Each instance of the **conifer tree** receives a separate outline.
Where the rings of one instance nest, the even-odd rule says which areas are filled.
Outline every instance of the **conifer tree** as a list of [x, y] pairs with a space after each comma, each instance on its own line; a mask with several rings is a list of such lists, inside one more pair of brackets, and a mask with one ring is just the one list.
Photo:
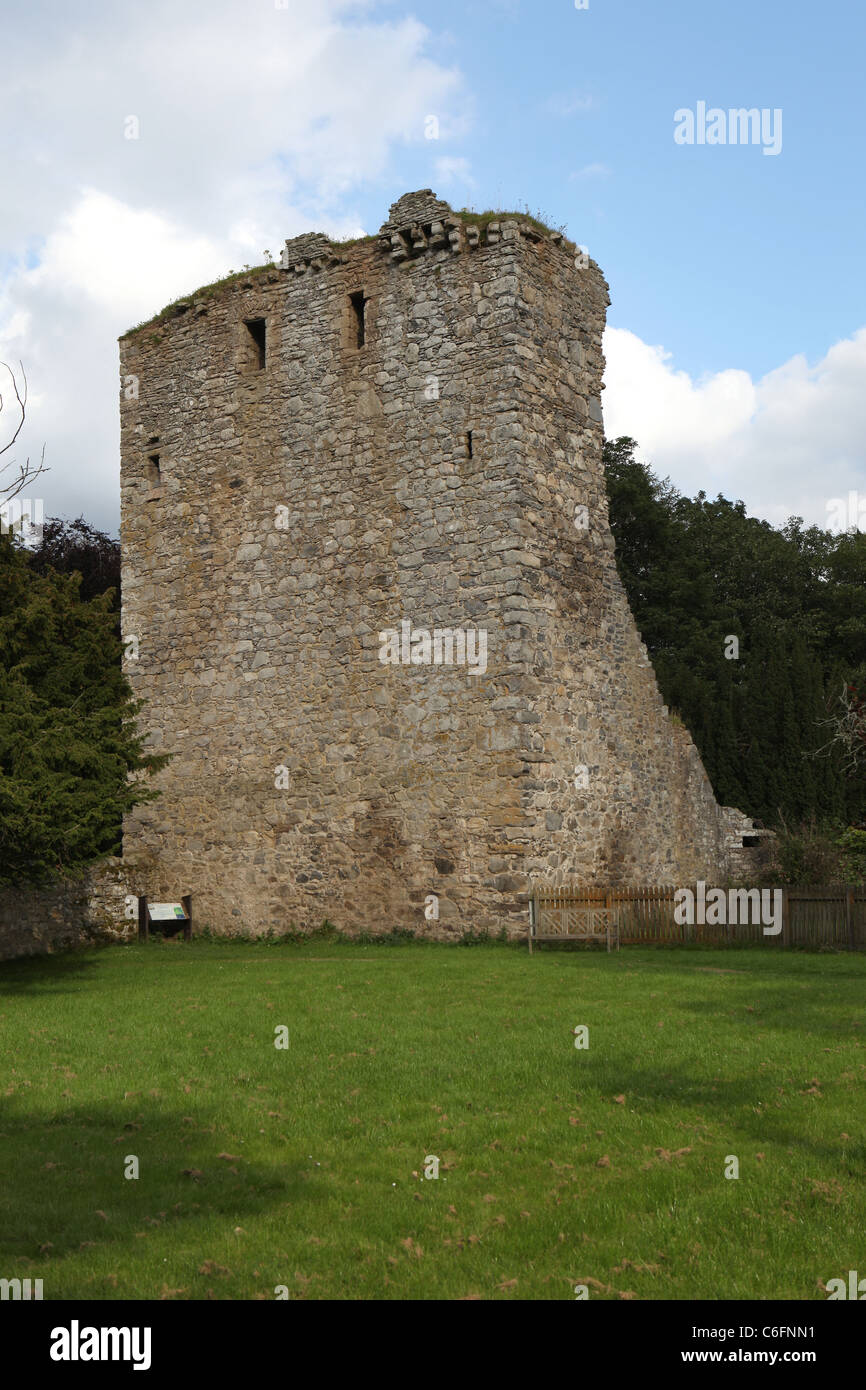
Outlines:
[[37, 572], [9, 535], [0, 535], [0, 882], [44, 881], [62, 872], [74, 872], [100, 856], [119, 850], [122, 813], [154, 794], [147, 784], [148, 775], [168, 760], [147, 754], [135, 720], [141, 704], [134, 701], [122, 669], [111, 591], [83, 602], [79, 595], [79, 576]]

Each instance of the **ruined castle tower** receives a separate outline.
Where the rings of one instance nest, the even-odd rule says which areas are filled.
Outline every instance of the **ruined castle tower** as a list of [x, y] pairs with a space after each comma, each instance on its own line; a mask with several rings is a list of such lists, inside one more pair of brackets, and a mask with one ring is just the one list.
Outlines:
[[158, 779], [162, 797], [127, 817], [123, 851], [143, 891], [162, 898], [193, 892], [198, 922], [218, 930], [316, 927], [326, 918], [344, 930], [525, 928], [528, 879], [592, 885], [720, 880], [727, 870], [726, 823], [688, 733], [669, 719], [617, 575], [602, 469], [602, 334], [609, 293], [599, 268], [560, 237], [519, 216], [472, 220], [424, 190], [400, 198], [378, 236], [339, 245], [316, 233], [289, 240], [281, 262], [197, 293], [121, 339], [123, 630], [139, 647], [127, 666], [153, 750], [174, 755]]

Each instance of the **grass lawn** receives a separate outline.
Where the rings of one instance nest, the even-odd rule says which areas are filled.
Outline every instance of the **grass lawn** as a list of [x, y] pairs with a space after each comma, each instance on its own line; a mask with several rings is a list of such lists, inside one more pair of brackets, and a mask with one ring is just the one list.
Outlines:
[[[590, 1299], [824, 1299], [819, 1283], [866, 1267], [866, 1013], [866, 957], [757, 950], [623, 949], [620, 953], [519, 950], [509, 946], [363, 945], [314, 940], [297, 946], [160, 942], [0, 965], [0, 1047], [3, 1099], [0, 1119], [0, 1277], [42, 1277], [45, 1299], [272, 1299], [281, 1284], [293, 1299], [573, 1299], [576, 1283], [588, 1285]], [[423, 1178], [427, 1154], [440, 1159], [439, 1180]], [[573, 1029], [589, 1028], [589, 1049], [576, 1049]], [[123, 1177], [128, 1155], [139, 1159], [140, 1177]], [[289, 1028], [288, 1050], [273, 1046], [279, 1025]], [[729, 1155], [739, 1159], [739, 1179], [724, 1178]]]

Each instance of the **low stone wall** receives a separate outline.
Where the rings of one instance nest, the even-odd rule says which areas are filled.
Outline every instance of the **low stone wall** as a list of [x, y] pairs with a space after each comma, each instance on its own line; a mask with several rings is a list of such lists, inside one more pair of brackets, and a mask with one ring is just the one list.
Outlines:
[[[144, 855], [125, 862], [119, 858], [109, 858], [94, 866], [79, 880], [63, 879], [43, 889], [24, 884], [0, 889], [0, 961], [28, 955], [47, 954], [102, 942], [121, 942], [137, 939], [137, 916], [127, 917], [127, 897], [148, 890], [151, 897], [177, 898], [178, 892], [155, 875], [154, 866]], [[754, 884], [774, 851], [775, 836], [735, 808], [719, 808], [730, 878]], [[705, 777], [695, 754], [695, 776]]]
[[730, 879], [741, 884], [756, 885], [767, 871], [778, 869], [778, 842], [776, 834], [754, 821], [736, 808], [720, 807], [720, 815]]
[[112, 858], [92, 867], [83, 878], [74, 880], [64, 879], [44, 888], [22, 885], [0, 888], [0, 961], [33, 954], [48, 954], [104, 940], [120, 941], [134, 937], [137, 932], [137, 920], [125, 918], [126, 896], [130, 891], [121, 859]]

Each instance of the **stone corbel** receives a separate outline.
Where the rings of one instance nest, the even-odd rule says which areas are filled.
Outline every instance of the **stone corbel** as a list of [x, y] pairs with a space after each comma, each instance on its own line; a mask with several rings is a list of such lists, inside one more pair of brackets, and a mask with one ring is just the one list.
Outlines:
[[422, 253], [427, 250], [428, 244], [428, 238], [422, 226], [418, 224], [414, 224], [410, 230], [410, 238], [413, 251], [417, 253]]

